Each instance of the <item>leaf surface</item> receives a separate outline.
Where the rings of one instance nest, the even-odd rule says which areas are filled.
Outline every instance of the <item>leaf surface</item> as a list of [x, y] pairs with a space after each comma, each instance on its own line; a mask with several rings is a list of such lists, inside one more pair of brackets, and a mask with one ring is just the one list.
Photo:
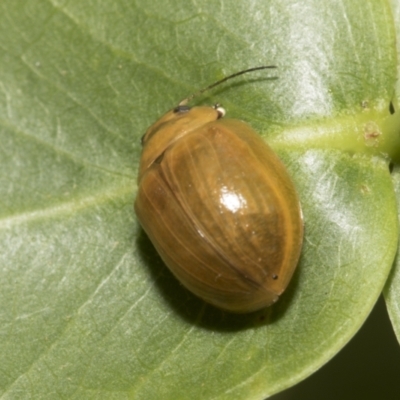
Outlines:
[[[348, 342], [369, 314], [387, 279], [397, 248], [397, 205], [388, 163], [399, 158], [399, 121], [398, 102], [393, 95], [397, 77], [397, 54], [395, 44], [396, 2], [378, 1], [329, 2], [313, 1], [186, 2], [104, 1], [5, 1], [0, 4], [0, 281], [0, 392], [3, 398], [212, 399], [262, 399], [300, 381], [324, 364]], [[247, 121], [270, 143], [287, 166], [298, 189], [304, 213], [306, 235], [301, 261], [292, 283], [276, 305], [253, 315], [235, 316], [213, 309], [185, 291], [166, 269], [136, 221], [133, 208], [140, 151], [140, 138], [148, 126], [185, 96], [235, 71], [262, 64], [277, 64], [278, 70], [240, 77], [196, 100], [205, 104], [223, 102], [229, 116]]]

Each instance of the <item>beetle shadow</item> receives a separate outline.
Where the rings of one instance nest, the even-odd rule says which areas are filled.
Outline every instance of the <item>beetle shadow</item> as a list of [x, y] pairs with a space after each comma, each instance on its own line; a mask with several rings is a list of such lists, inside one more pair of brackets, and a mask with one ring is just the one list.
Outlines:
[[147, 266], [157, 290], [160, 292], [163, 299], [174, 312], [187, 323], [212, 331], [229, 332], [240, 331], [253, 328], [264, 325], [270, 325], [276, 322], [285, 314], [286, 310], [290, 305], [298, 283], [298, 269], [293, 277], [288, 290], [284, 293], [276, 304], [256, 312], [244, 314], [236, 314], [227, 312], [210, 305], [194, 295], [181, 284], [173, 275], [166, 266], [142, 228], [140, 228], [140, 232], [136, 240], [139, 253], [142, 259]]

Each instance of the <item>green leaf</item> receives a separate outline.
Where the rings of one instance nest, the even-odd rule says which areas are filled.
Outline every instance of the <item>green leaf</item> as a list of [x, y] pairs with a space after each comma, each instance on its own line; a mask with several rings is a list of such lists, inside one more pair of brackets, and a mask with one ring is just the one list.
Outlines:
[[[386, 284], [384, 292], [388, 313], [398, 340], [400, 343], [400, 264], [399, 251], [398, 251], [391, 274]], [[393, 183], [397, 200], [397, 209], [400, 210], [400, 171], [399, 166], [396, 166], [393, 171], [392, 175]], [[394, 19], [397, 27], [400, 26], [400, 1], [396, 0], [392, 0], [392, 4]], [[397, 103], [399, 103], [400, 97], [400, 80], [397, 80], [396, 91]], [[400, 31], [398, 28], [396, 32], [397, 42], [397, 49], [399, 55], [400, 53]], [[400, 222], [400, 211], [398, 211], [398, 219]], [[399, 137], [400, 128], [398, 130], [398, 135]], [[400, 242], [398, 244], [400, 247]]]
[[[397, 77], [396, 24], [398, 2], [369, 0], [346, 2], [312, 1], [240, 2], [229, 0], [195, 2], [95, 1], [4, 1], [0, 5], [0, 302], [0, 394], [3, 398], [212, 399], [260, 399], [289, 387], [318, 369], [343, 347], [366, 319], [385, 283], [397, 250], [397, 207], [388, 161], [400, 159], [400, 108], [394, 92]], [[206, 103], [222, 102], [230, 117], [240, 118], [252, 125], [276, 150], [293, 176], [303, 207], [306, 236], [300, 264], [291, 285], [276, 305], [258, 313], [236, 316], [214, 309], [188, 293], [171, 275], [140, 228], [133, 211], [141, 137], [148, 126], [185, 96], [231, 73], [260, 64], [277, 64], [277, 72], [260, 72], [233, 80], [195, 101]]]
[[[394, 266], [392, 270], [389, 278], [385, 287], [384, 293], [388, 311], [395, 333], [399, 342], [400, 342], [400, 261], [398, 253], [394, 263]], [[393, 185], [395, 189], [398, 210], [400, 210], [400, 169], [397, 165], [392, 174], [393, 178]], [[400, 223], [400, 213], [398, 217]]]

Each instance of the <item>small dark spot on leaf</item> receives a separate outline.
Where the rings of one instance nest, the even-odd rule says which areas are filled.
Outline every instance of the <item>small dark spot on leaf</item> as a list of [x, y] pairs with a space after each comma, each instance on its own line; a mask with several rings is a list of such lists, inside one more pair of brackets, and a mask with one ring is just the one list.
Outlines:
[[371, 190], [370, 189], [368, 185], [364, 184], [362, 184], [361, 187], [361, 193], [367, 195], [365, 194], [369, 194]]
[[392, 101], [390, 101], [389, 106], [389, 110], [390, 114], [394, 115], [393, 114], [395, 113], [395, 109]]

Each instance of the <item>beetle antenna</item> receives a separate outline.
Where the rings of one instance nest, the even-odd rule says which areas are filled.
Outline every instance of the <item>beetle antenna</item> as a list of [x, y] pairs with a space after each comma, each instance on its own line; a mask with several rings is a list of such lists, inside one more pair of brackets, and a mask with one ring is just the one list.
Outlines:
[[179, 104], [179, 106], [185, 105], [195, 97], [231, 79], [246, 73], [264, 69], [268, 69], [277, 68], [277, 67], [273, 65], [268, 65], [270, 66], [263, 66], [255, 67], [243, 70], [230, 75], [223, 78], [223, 79], [219, 80], [208, 86], [192, 94], [186, 98], [182, 100]]

